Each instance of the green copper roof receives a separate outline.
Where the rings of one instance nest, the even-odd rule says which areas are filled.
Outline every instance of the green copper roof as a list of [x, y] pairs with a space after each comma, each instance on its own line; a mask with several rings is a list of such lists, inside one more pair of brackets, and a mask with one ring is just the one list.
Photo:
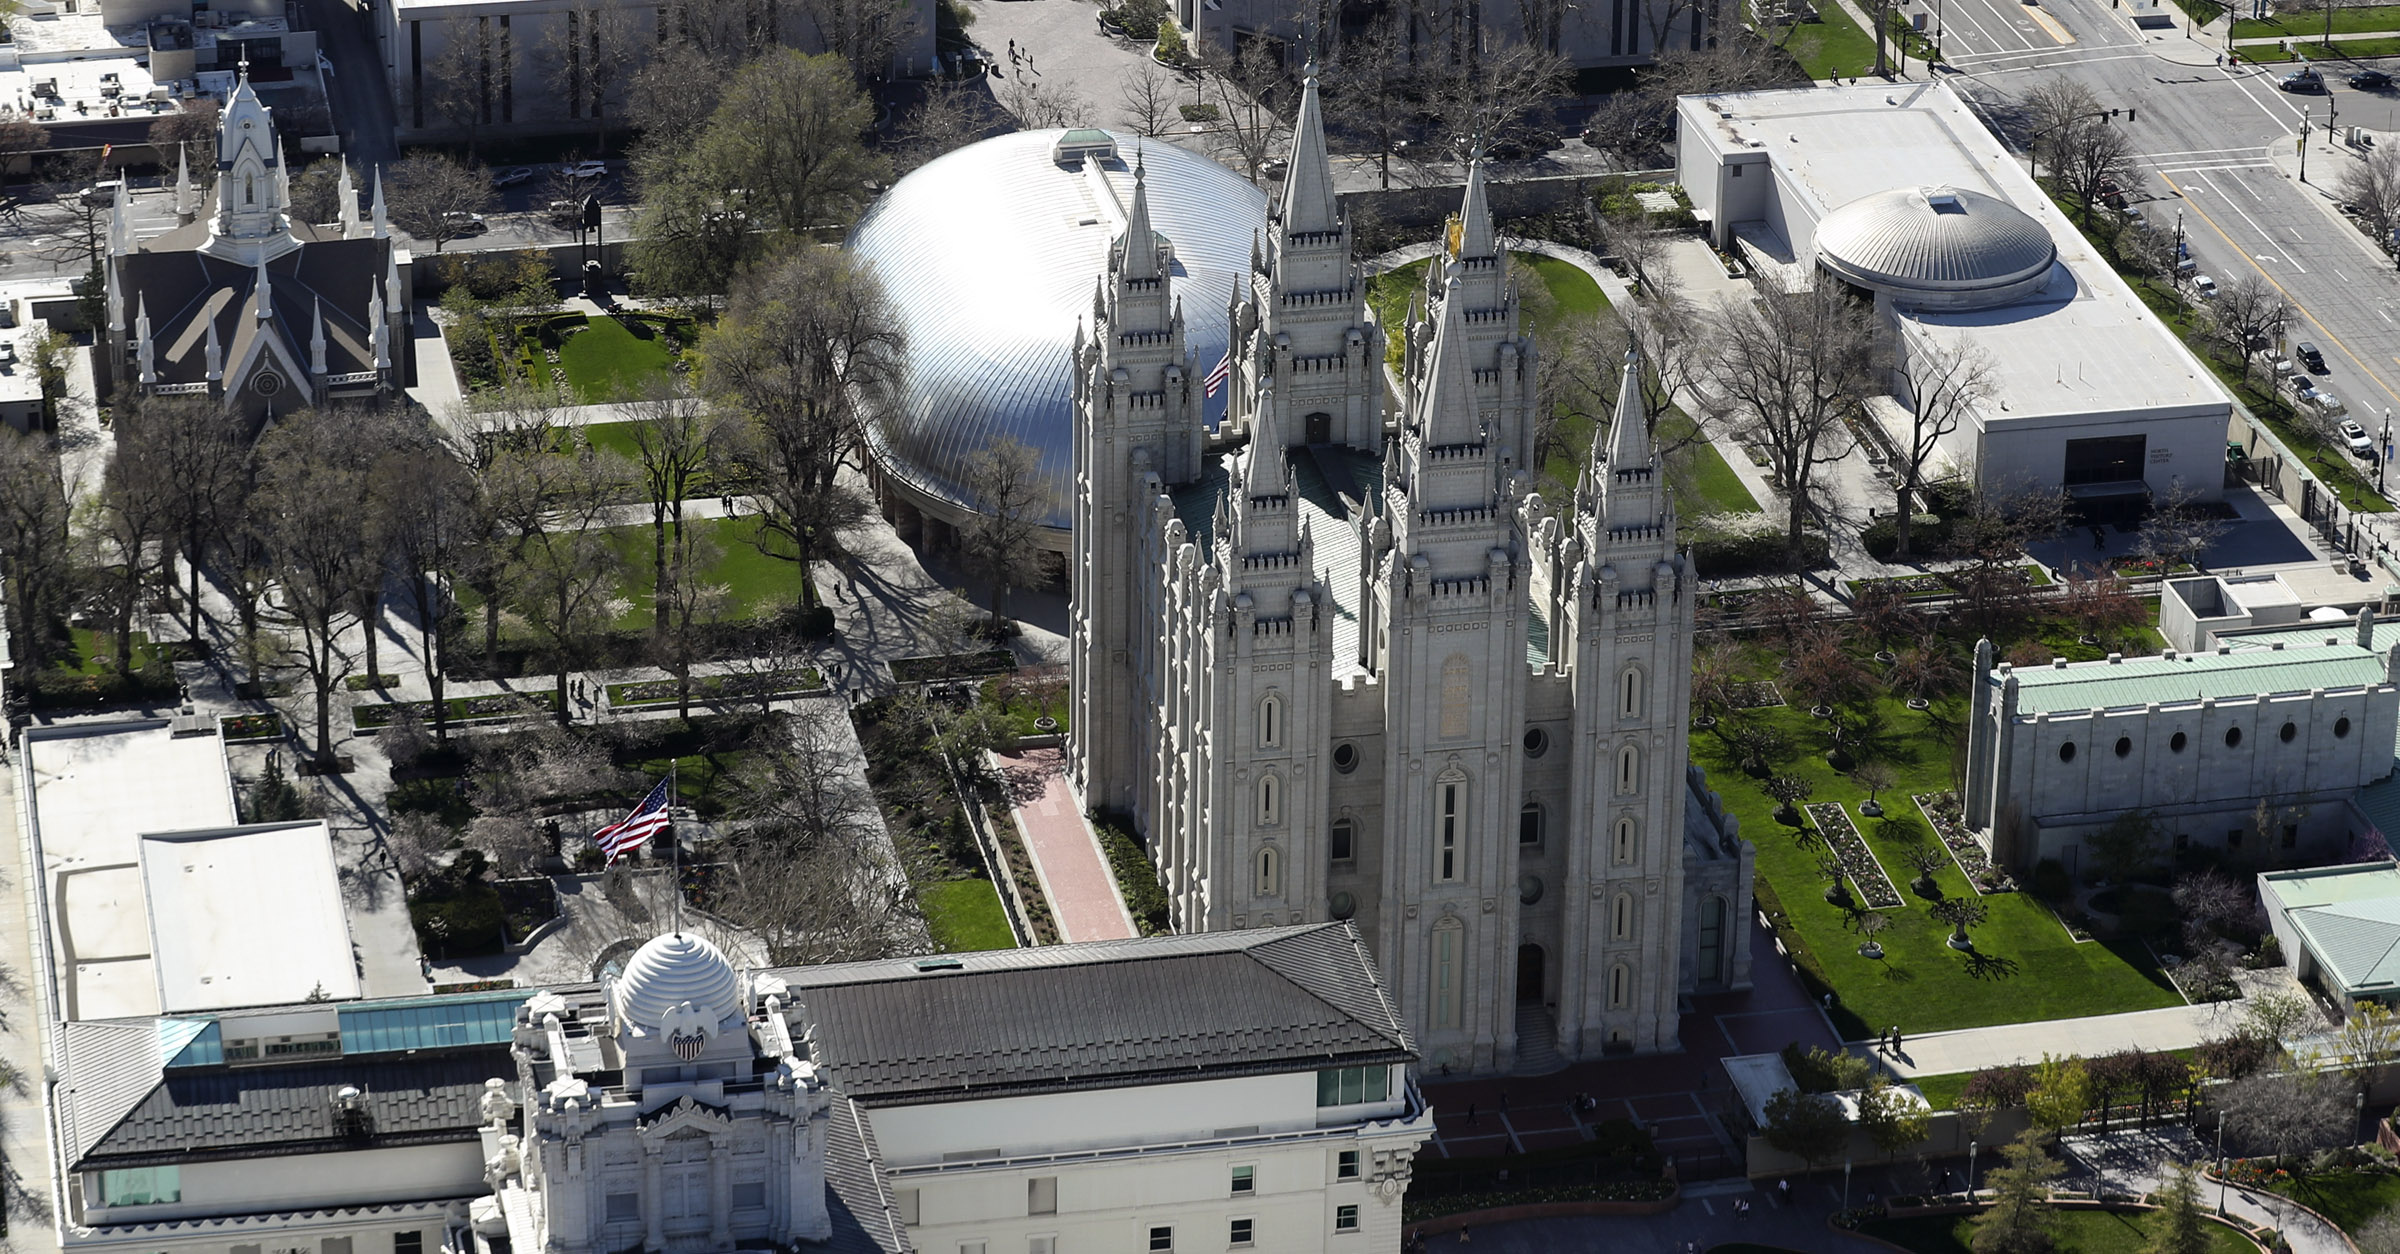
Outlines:
[[[2325, 689], [2352, 689], [2383, 683], [2387, 677], [2384, 660], [2375, 653], [2352, 644], [2319, 645], [2127, 659], [2121, 661], [2020, 668], [2011, 671], [2019, 686], [2017, 708], [2020, 715], [2193, 702], [2204, 698], [2233, 699]], [[1997, 670], [1988, 682], [1999, 683]]]
[[2400, 865], [2388, 862], [2273, 873], [2261, 877], [2318, 960], [2331, 970], [2344, 988], [2356, 993], [2400, 988]]

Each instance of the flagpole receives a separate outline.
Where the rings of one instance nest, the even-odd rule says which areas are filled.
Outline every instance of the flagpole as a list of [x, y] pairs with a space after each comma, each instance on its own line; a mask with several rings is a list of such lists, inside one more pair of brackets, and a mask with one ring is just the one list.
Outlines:
[[679, 936], [683, 929], [683, 908], [684, 898], [680, 878], [680, 834], [671, 812], [679, 803], [678, 758], [671, 757], [668, 797], [669, 821], [667, 829], [670, 837], [672, 866], [672, 888], [674, 895], [674, 931]]

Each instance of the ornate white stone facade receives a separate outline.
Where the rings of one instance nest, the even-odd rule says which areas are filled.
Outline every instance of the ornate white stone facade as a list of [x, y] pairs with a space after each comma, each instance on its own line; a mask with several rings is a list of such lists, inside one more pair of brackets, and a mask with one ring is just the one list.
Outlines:
[[1211, 369], [1184, 348], [1171, 247], [1155, 238], [1140, 198], [1077, 347], [1071, 771], [1088, 807], [1131, 816], [1156, 860], [1180, 930], [1202, 931], [1355, 917], [1374, 949], [1430, 1068], [1488, 1072], [1611, 1053], [1675, 1049], [1680, 994], [1747, 986], [1750, 852], [1687, 771], [1688, 675], [1697, 586], [1653, 448], [1635, 362], [1629, 360], [1619, 421], [1601, 433], [1584, 482], [1562, 512], [1530, 489], [1537, 351], [1476, 168], [1409, 324], [1386, 411], [1385, 344], [1331, 183], [1314, 81], [1303, 94], [1288, 181], [1233, 312], [1229, 418], [1216, 443], [1197, 418]]

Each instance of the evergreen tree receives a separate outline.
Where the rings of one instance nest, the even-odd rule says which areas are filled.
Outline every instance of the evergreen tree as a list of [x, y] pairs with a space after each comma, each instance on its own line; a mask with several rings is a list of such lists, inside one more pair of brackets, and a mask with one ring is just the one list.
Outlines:
[[1975, 1254], [2041, 1254], [2052, 1247], [2049, 1183], [2063, 1173], [2064, 1167], [2047, 1152], [2039, 1129], [2029, 1128], [2003, 1149], [2006, 1165], [1988, 1172], [1983, 1183], [1995, 1194], [1991, 1206], [1975, 1220], [1972, 1248]]
[[303, 799], [284, 774], [280, 764], [280, 754], [270, 755], [265, 769], [250, 790], [247, 822], [258, 823], [295, 821], [307, 817]]
[[2153, 1199], [2158, 1207], [2144, 1254], [2205, 1254], [2211, 1248], [2211, 1234], [2203, 1217], [2197, 1165], [2189, 1163], [2174, 1163], [2171, 1175]]

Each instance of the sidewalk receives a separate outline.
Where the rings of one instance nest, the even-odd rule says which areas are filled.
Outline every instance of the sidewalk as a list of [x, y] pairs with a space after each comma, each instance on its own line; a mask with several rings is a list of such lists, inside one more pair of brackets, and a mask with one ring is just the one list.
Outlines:
[[1093, 832], [1083, 818], [1064, 777], [1063, 752], [1058, 748], [992, 754], [1006, 779], [1013, 820], [1026, 845], [1042, 891], [1049, 904], [1062, 942], [1128, 939], [1140, 935]]
[[[2183, 1049], [2224, 1034], [2242, 1020], [2244, 1002], [2231, 1001], [2071, 1019], [2042, 1021], [1905, 1036], [1898, 1056], [1877, 1051], [1873, 1055], [1902, 1079], [1969, 1072], [1996, 1066], [2039, 1062], [2047, 1054], [2095, 1057], [2133, 1048], [2155, 1051]], [[1871, 1041], [1849, 1042], [1858, 1050], [1873, 1050]]]

